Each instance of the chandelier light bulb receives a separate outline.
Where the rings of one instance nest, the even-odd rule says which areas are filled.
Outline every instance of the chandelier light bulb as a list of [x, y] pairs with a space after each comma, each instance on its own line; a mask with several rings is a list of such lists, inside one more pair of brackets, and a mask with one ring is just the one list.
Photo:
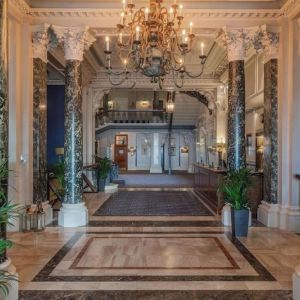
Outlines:
[[124, 64], [126, 68], [128, 61], [127, 63], [127, 59], [124, 59], [123, 64], [124, 62]]
[[126, 0], [122, 0], [123, 6], [123, 10], [125, 10], [126, 6]]
[[184, 28], [182, 31], [182, 44], [186, 43], [185, 42], [185, 39], [186, 31]]
[[123, 34], [121, 33], [119, 33], [119, 43], [122, 44], [123, 42]]
[[106, 51], [109, 52], [110, 51], [109, 48], [109, 38], [107, 35], [105, 39], [106, 43]]
[[170, 16], [171, 17], [173, 13], [173, 8], [170, 8], [169, 12]]
[[121, 12], [121, 22], [119, 23], [123, 24], [124, 20], [124, 12]]
[[138, 25], [136, 28], [136, 41], [138, 41], [139, 40], [140, 28]]
[[192, 35], [193, 31], [193, 22], [190, 22], [190, 35]]
[[147, 22], [148, 18], [149, 10], [147, 7], [145, 10], [145, 19]]
[[182, 16], [183, 6], [181, 3], [179, 6], [179, 16]]
[[201, 43], [201, 56], [204, 56], [204, 43]]

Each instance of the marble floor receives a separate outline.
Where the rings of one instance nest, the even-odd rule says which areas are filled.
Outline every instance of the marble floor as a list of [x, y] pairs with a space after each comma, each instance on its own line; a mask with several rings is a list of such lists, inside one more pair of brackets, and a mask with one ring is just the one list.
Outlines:
[[300, 236], [292, 233], [264, 227], [259, 224], [250, 228], [249, 237], [232, 240], [229, 228], [222, 226], [218, 216], [98, 216], [94, 214], [111, 195], [100, 193], [98, 194], [85, 194], [85, 200], [89, 210], [90, 222], [86, 227], [74, 228], [60, 228], [54, 224], [46, 228], [45, 232], [33, 233], [10, 233], [9, 236], [15, 243], [9, 254], [18, 270], [20, 278], [20, 299], [147, 299], [166, 299], [170, 300], [195, 299], [262, 299], [292, 299], [292, 276], [294, 268], [300, 259]]

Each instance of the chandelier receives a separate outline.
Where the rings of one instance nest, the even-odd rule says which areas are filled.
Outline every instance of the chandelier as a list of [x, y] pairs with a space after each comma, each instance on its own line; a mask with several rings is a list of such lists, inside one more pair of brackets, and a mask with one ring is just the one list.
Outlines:
[[169, 9], [162, 5], [162, 0], [150, 0], [149, 7], [143, 7], [136, 10], [132, 0], [126, 6], [126, 0], [122, 0], [123, 5], [123, 9], [120, 16], [120, 23], [116, 26], [118, 31], [117, 44], [118, 54], [122, 62], [123, 66], [121, 70], [113, 71], [111, 59], [112, 49], [110, 43], [110, 37], [106, 36], [105, 41], [106, 67], [109, 80], [112, 85], [121, 85], [127, 80], [132, 81], [131, 89], [135, 86], [136, 82], [137, 74], [140, 73], [150, 78], [152, 83], [158, 83], [161, 89], [166, 75], [172, 78], [174, 83], [177, 88], [183, 87], [185, 75], [191, 78], [198, 78], [202, 75], [207, 57], [204, 53], [204, 43], [201, 43], [200, 64], [200, 71], [196, 75], [188, 71], [185, 64], [186, 57], [191, 51], [195, 36], [193, 33], [193, 24], [191, 21], [188, 29], [183, 28], [183, 8], [181, 4], [179, 6], [175, 1]]

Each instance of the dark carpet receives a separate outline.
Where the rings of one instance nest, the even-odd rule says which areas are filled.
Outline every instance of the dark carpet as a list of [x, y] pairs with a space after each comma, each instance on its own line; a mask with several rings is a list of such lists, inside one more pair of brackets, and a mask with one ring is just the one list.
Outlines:
[[209, 216], [213, 215], [191, 192], [187, 191], [119, 191], [118, 193], [114, 194], [95, 212], [94, 216]]

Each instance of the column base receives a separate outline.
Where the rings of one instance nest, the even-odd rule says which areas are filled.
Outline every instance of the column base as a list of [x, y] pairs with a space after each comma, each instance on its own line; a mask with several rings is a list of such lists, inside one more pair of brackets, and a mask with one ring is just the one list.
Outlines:
[[150, 173], [162, 173], [162, 168], [160, 167], [151, 167], [150, 169]]
[[279, 228], [285, 230], [296, 232], [300, 232], [300, 207], [296, 207], [284, 206], [277, 204], [271, 204], [264, 201], [259, 205], [258, 212], [258, 221], [259, 221], [268, 227]]
[[6, 297], [5, 300], [17, 300], [18, 298], [19, 283], [18, 282], [19, 277], [17, 272], [15, 266], [12, 264], [11, 259], [8, 258], [4, 263], [0, 264], [0, 270], [6, 271], [15, 276], [16, 278], [16, 280], [10, 280], [9, 283], [9, 293]]
[[194, 169], [194, 165], [190, 165], [188, 169], [188, 173], [194, 174], [195, 173]]
[[[231, 226], [231, 206], [228, 204], [227, 204], [223, 206], [221, 214], [222, 216], [222, 224], [225, 226]], [[252, 224], [252, 219], [251, 212], [249, 209], [249, 221], [248, 226], [250, 227]]]
[[295, 271], [293, 275], [293, 299], [296, 300], [300, 300], [300, 264], [296, 266]]
[[63, 203], [58, 215], [58, 225], [64, 227], [75, 227], [84, 226], [88, 224], [88, 211], [84, 203], [83, 202], [75, 204], [71, 204]]
[[271, 204], [264, 201], [261, 201], [263, 202], [259, 205], [257, 213], [257, 217], [258, 221], [262, 223], [268, 227], [279, 227], [279, 213], [280, 209], [279, 204]]

